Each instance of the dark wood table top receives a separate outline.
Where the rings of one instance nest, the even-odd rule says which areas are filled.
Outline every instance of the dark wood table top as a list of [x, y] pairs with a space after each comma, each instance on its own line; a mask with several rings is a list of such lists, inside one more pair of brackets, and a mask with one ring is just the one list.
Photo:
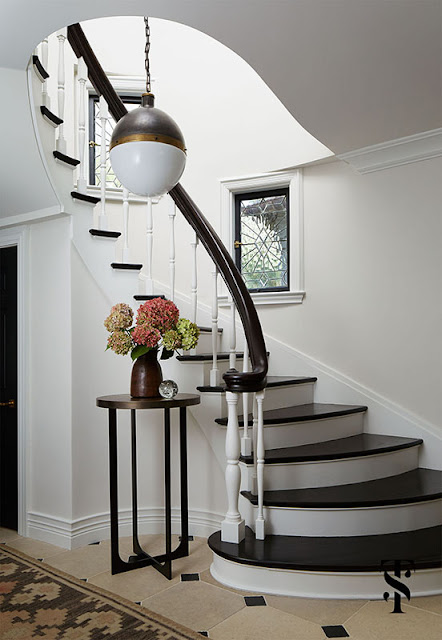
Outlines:
[[141, 409], [171, 408], [190, 406], [200, 404], [200, 396], [197, 394], [179, 393], [174, 398], [168, 399], [162, 397], [152, 398], [134, 398], [128, 394], [101, 396], [96, 399], [96, 406], [111, 409]]

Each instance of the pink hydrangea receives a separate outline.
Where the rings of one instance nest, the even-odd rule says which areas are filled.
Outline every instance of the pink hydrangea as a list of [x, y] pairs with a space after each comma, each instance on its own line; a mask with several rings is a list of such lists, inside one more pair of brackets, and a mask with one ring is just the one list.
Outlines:
[[160, 298], [155, 298], [144, 303], [138, 310], [136, 324], [140, 326], [143, 325], [147, 325], [153, 329], [156, 329], [163, 334], [173, 328], [174, 328], [179, 318], [179, 311], [175, 304], [171, 301]]
[[144, 324], [145, 325], [137, 325], [133, 330], [131, 334], [133, 340], [136, 344], [140, 345], [144, 345], [148, 347], [156, 347], [161, 339], [161, 334], [159, 330], [148, 325]]

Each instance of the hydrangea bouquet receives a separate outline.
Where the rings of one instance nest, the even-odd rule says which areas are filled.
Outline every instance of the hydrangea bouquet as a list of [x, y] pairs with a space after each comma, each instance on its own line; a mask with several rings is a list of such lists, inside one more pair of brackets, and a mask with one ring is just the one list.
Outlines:
[[131, 326], [134, 318], [134, 313], [130, 306], [124, 303], [120, 303], [113, 306], [109, 315], [104, 322], [104, 326], [110, 333], [107, 343], [107, 348], [118, 354], [125, 355], [131, 352], [131, 359], [135, 360], [153, 349], [162, 348], [161, 360], [169, 359], [177, 349], [190, 350], [197, 345], [199, 334], [197, 325], [184, 318], [179, 318], [179, 310], [172, 301], [159, 298], [149, 300], [139, 307], [136, 318], [135, 326]]

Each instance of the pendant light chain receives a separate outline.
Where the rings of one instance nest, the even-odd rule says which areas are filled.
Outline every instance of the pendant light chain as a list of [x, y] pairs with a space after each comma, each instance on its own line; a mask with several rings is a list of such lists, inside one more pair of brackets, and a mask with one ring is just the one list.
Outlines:
[[149, 58], [150, 46], [150, 29], [148, 21], [148, 17], [144, 17], [145, 27], [145, 36], [146, 40], [145, 51], [145, 60], [146, 82], [146, 93], [151, 93], [151, 87], [150, 64]]

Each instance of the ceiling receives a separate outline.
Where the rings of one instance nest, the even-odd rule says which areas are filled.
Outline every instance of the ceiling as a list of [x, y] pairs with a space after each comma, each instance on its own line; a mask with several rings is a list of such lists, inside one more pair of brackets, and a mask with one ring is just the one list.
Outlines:
[[245, 59], [260, 75], [301, 125], [336, 154], [442, 127], [442, 0], [185, 0], [76, 0], [72, 3], [61, 0], [2, 0], [0, 28], [0, 67], [25, 69], [33, 49], [45, 36], [66, 25], [92, 18], [116, 15], [148, 15], [176, 21], [201, 30], [229, 47]]

